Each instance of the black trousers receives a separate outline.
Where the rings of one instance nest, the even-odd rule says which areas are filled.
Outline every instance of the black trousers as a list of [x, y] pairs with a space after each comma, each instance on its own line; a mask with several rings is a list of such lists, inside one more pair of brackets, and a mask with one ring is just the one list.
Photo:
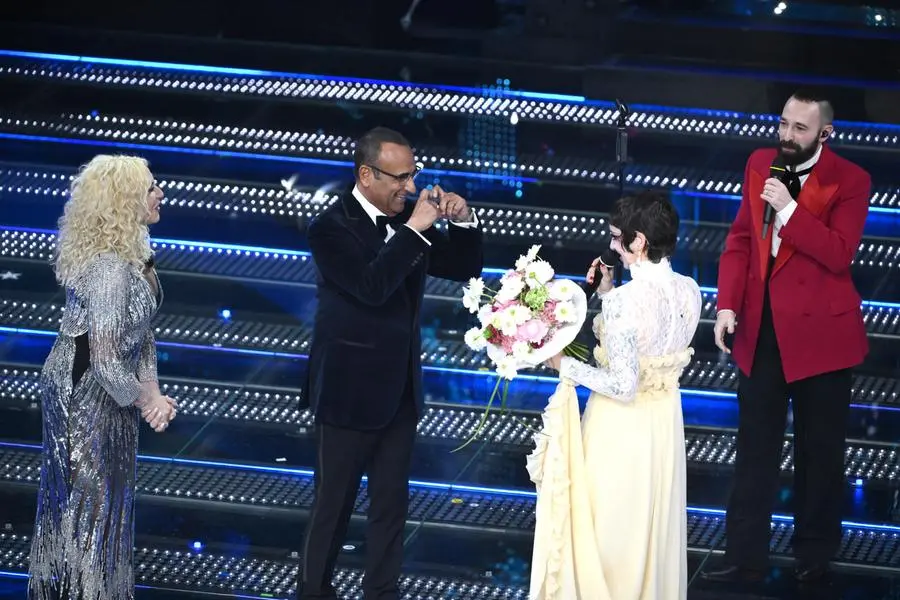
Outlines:
[[324, 599], [333, 600], [337, 598], [331, 583], [338, 554], [346, 535], [362, 476], [367, 473], [369, 508], [367, 517], [364, 592], [366, 600], [397, 600], [403, 553], [403, 535], [408, 505], [408, 480], [418, 418], [411, 390], [407, 387], [401, 406], [391, 423], [383, 429], [368, 431], [345, 429], [321, 424], [317, 426], [318, 453], [315, 474], [315, 498], [306, 537], [298, 584], [298, 597], [302, 600]]
[[802, 565], [829, 562], [839, 548], [842, 534], [841, 517], [845, 485], [844, 452], [852, 382], [851, 369], [826, 373], [788, 384], [785, 380], [767, 292], [765, 296], [759, 340], [750, 377], [740, 374], [738, 394], [739, 416], [734, 483], [728, 503], [726, 520], [727, 536], [726, 558], [730, 564], [751, 569], [763, 569], [767, 566], [771, 519], [780, 476], [788, 403], [791, 399], [794, 419], [794, 521], [793, 554]]

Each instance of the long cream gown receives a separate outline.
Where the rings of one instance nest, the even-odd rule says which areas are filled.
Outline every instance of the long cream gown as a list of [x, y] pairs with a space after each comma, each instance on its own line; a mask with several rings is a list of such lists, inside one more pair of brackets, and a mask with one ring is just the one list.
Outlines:
[[[642, 262], [631, 266], [632, 281], [604, 295], [602, 311], [594, 320], [594, 331], [600, 344], [594, 353], [598, 368], [564, 357], [560, 371], [560, 383], [543, 414], [543, 430], [535, 436], [536, 448], [527, 458], [527, 469], [537, 488], [537, 513], [529, 599], [534, 600], [685, 600], [687, 593], [686, 540], [686, 462], [682, 412], [678, 381], [693, 352], [690, 344], [699, 322], [702, 299], [696, 281], [673, 272], [667, 259], [658, 263]], [[574, 385], [583, 385], [593, 391], [580, 424]]]

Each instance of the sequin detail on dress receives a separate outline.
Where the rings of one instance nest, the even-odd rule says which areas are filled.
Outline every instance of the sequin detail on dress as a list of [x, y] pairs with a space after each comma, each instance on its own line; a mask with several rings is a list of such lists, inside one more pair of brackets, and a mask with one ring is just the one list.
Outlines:
[[[138, 268], [108, 253], [90, 263], [67, 291], [66, 307], [60, 323], [59, 335], [41, 371], [41, 385], [43, 420], [43, 445], [37, 513], [29, 567], [31, 577], [27, 596], [32, 600], [131, 600], [134, 596], [133, 571], [133, 512], [139, 412], [133, 404], [139, 397], [142, 381], [156, 380], [156, 353], [151, 322], [163, 298], [156, 279], [156, 294]], [[87, 333], [90, 367], [73, 383], [77, 337]]]

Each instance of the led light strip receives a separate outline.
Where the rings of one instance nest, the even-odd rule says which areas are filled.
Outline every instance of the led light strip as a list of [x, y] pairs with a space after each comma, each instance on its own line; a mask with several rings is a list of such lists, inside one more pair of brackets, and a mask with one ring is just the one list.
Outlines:
[[[166, 194], [162, 205], [179, 208], [202, 209], [220, 212], [311, 218], [338, 200], [340, 196], [329, 188], [286, 191], [283, 186], [207, 181], [161, 176], [158, 182]], [[553, 209], [536, 209], [514, 206], [474, 204], [490, 232], [508, 231], [512, 235], [531, 235], [539, 231], [601, 237], [607, 235], [605, 214]], [[38, 198], [65, 199], [74, 173], [4, 165], [0, 164], [0, 193]], [[493, 217], [505, 217], [511, 220], [493, 222]]]
[[[51, 133], [57, 136], [75, 135], [81, 138], [101, 140], [109, 139], [125, 143], [162, 146], [177, 146], [233, 152], [279, 154], [314, 157], [338, 166], [351, 165], [355, 143], [348, 138], [323, 134], [259, 129], [236, 126], [152, 119], [124, 116], [76, 113], [38, 119], [26, 117], [6, 116], [0, 117], [0, 127], [15, 131]], [[487, 171], [500, 170], [498, 177], [545, 175], [569, 176], [575, 174], [576, 169], [539, 165], [529, 165], [506, 162], [476, 160], [452, 157], [450, 149], [437, 149], [435, 153], [424, 153], [415, 158], [434, 169], [482, 169]], [[582, 168], [578, 173], [585, 177], [598, 178], [598, 173], [589, 174]]]
[[[162, 378], [160, 384], [164, 392], [179, 400], [180, 414], [206, 419], [214, 417], [250, 423], [271, 423], [297, 427], [313, 427], [313, 418], [308, 409], [299, 410], [299, 391], [252, 386], [248, 389], [241, 385], [216, 382], [199, 382]], [[482, 406], [428, 403], [418, 427], [420, 436], [439, 439], [465, 440], [472, 434], [484, 414]], [[531, 448], [533, 432], [541, 426], [536, 411], [513, 410], [514, 416], [493, 412], [488, 415], [479, 438], [496, 443], [520, 445], [527, 451]], [[856, 409], [898, 411], [899, 380], [855, 374], [852, 391]], [[688, 459], [704, 463], [731, 464], [734, 453], [734, 438], [733, 434], [696, 430], [689, 426], [686, 440]], [[846, 453], [848, 477], [882, 478], [886, 468], [895, 469], [896, 455], [885, 455], [885, 449], [877, 444], [867, 446], [863, 441], [851, 442]], [[0, 368], [0, 397], [23, 403], [40, 403], [40, 370], [17, 366]], [[699, 385], [706, 391], [735, 389], [737, 377], [734, 368], [696, 359], [686, 370], [681, 379], [686, 394], [697, 392], [686, 388]], [[533, 382], [527, 390], [517, 389], [516, 394], [545, 398], [552, 394], [553, 382]], [[789, 455], [782, 468], [790, 470], [793, 466]]]
[[[299, 390], [212, 382], [178, 380], [162, 377], [159, 383], [164, 392], [179, 400], [179, 415], [198, 417], [205, 420], [212, 417], [247, 423], [268, 423], [289, 426], [295, 431], [297, 427], [313, 427], [313, 417], [308, 409], [299, 410]], [[436, 440], [463, 441], [473, 434], [483, 417], [483, 407], [427, 402], [425, 412], [418, 424], [419, 436]], [[536, 411], [515, 411], [512, 415], [493, 412], [487, 416], [478, 438], [497, 444], [509, 444], [523, 448], [531, 445], [534, 432], [540, 425]], [[0, 370], [0, 398], [30, 404], [40, 403], [40, 369], [20, 366], [3, 366]], [[540, 394], [549, 396], [551, 383], [542, 382]]]
[[[312, 216], [311, 206], [329, 205], [340, 196], [327, 189], [285, 191], [284, 187], [195, 181], [179, 178], [162, 180], [167, 192], [175, 190], [180, 194], [179, 205], [254, 214], [270, 214], [282, 216]], [[600, 163], [591, 166], [599, 168], [546, 168], [542, 165], [473, 161], [431, 155], [419, 157], [437, 165], [425, 170], [423, 174], [436, 176], [447, 175], [469, 178], [523, 182], [535, 182], [542, 178], [584, 179], [608, 186], [616, 182], [617, 176], [613, 166]], [[626, 174], [627, 189], [652, 187], [667, 189], [691, 197], [739, 201], [742, 175], [723, 172], [709, 172], [697, 169], [647, 165], [633, 165]], [[263, 154], [247, 150], [243, 152], [120, 141], [123, 136], [140, 136], [139, 132], [123, 132], [116, 130], [110, 136], [114, 140], [98, 140], [9, 133], [0, 133], [0, 138], [69, 144], [86, 144], [140, 151], [164, 151], [205, 154], [269, 160], [284, 160], [301, 163], [322, 163], [349, 168], [353, 166], [351, 161]], [[51, 196], [66, 195], [72, 174], [24, 167], [0, 168], [0, 179], [11, 180], [4, 185], [8, 191], [22, 195]], [[893, 186], [881, 186], [874, 189], [870, 202], [870, 212], [900, 215], [900, 188]], [[35, 120], [7, 118], [6, 122], [18, 128], [42, 123]], [[480, 169], [485, 172], [450, 170], [445, 163], [452, 160], [457, 168]], [[199, 200], [191, 200], [194, 195], [213, 196]], [[209, 137], [197, 139], [211, 144]], [[516, 167], [520, 173], [511, 172], [510, 167]]]
[[[196, 251], [219, 254], [288, 260], [308, 260], [310, 255], [306, 252], [224, 244], [202, 243], [166, 239], [156, 241], [158, 248], [192, 252]], [[864, 320], [871, 336], [891, 338], [895, 336], [895, 332], [900, 324], [900, 304], [876, 301], [862, 301]], [[31, 230], [26, 232], [6, 231], [0, 232], [0, 252], [7, 252], [8, 246], [16, 246], [6, 241], [8, 235], [15, 238], [22, 234], [28, 237], [34, 236], [37, 240], [28, 242], [29, 246], [38, 245], [36, 250], [29, 248], [26, 252], [38, 258], [50, 251], [41, 252], [41, 237], [48, 234], [39, 230]], [[701, 288], [704, 299], [703, 318], [708, 320], [715, 314], [717, 293], [716, 288]], [[447, 297], [452, 298], [458, 297], [461, 284], [455, 282], [449, 286], [445, 285]], [[503, 269], [485, 269], [483, 275], [489, 279], [494, 279], [503, 273]], [[559, 274], [563, 278], [569, 278], [576, 281], [583, 281], [583, 276]], [[30, 304], [13, 301], [9, 306], [24, 308]], [[8, 301], [2, 299], [2, 306], [7, 306]], [[37, 309], [39, 304], [31, 304], [32, 309]], [[62, 308], [52, 305], [54, 311]], [[218, 339], [215, 333], [214, 341], [223, 341]], [[224, 340], [229, 334], [223, 333]], [[202, 333], [194, 332], [196, 336]], [[296, 347], [296, 340], [292, 348]], [[159, 332], [165, 334], [169, 331]]]
[[[0, 139], [4, 139], [31, 142], [67, 144], [107, 148], [114, 148], [131, 151], [148, 152], [170, 152], [182, 154], [256, 160], [266, 160], [298, 164], [347, 168], [352, 167], [352, 162], [329, 159], [274, 154], [256, 153], [245, 151], [240, 152], [218, 149], [133, 143], [110, 140], [100, 140], [58, 137], [47, 135], [32, 135], [17, 133], [0, 132]], [[468, 171], [458, 171], [433, 168], [424, 170], [428, 175], [439, 176], [450, 176], [491, 181], [516, 182], [536, 182], [536, 179], [508, 174], [483, 173]]]
[[[159, 597], [178, 597], [180, 592], [195, 592], [202, 596], [248, 600], [295, 599], [298, 565], [296, 558], [275, 560], [268, 551], [259, 556], [243, 553], [237, 556], [212, 552], [205, 549], [202, 542], [195, 541], [178, 548], [171, 541], [164, 547], [139, 546], [134, 548], [134, 576], [136, 588], [160, 591]], [[398, 592], [402, 598], [452, 598], [456, 600], [527, 600], [527, 590], [523, 587], [491, 582], [478, 577], [467, 579], [461, 577], [406, 573], [398, 579]], [[0, 577], [17, 578], [27, 577], [26, 570], [30, 552], [30, 540], [28, 536], [0, 532]], [[360, 598], [363, 594], [363, 572], [358, 569], [336, 567], [332, 581], [341, 598]]]
[[[138, 460], [142, 462], [166, 464], [173, 466], [201, 467], [213, 469], [225, 469], [254, 473], [284, 475], [306, 479], [313, 477], [313, 472], [309, 469], [244, 464], [218, 461], [187, 459], [148, 455], [139, 455]], [[524, 500], [533, 500], [537, 494], [530, 490], [463, 484], [436, 481], [410, 480], [408, 485], [412, 488], [445, 492], [451, 495], [456, 493], [485, 495], [500, 498], [520, 498]], [[843, 521], [842, 525], [846, 528], [889, 532], [900, 535], [900, 526], [888, 524], [878, 524]], [[0, 442], [0, 448], [38, 453], [41, 449], [41, 445], [24, 443]], [[725, 510], [694, 506], [688, 506], [687, 510], [689, 514], [719, 517], [725, 515]], [[772, 521], [793, 522], [792, 515], [775, 514]], [[34, 468], [36, 476], [32, 478], [36, 481], [38, 470]], [[367, 482], [367, 477], [363, 475], [363, 481]]]
[[[157, 589], [170, 594], [174, 591], [199, 591], [236, 598], [257, 600], [294, 597], [298, 570], [298, 557], [278, 560], [243, 552], [236, 556], [207, 550], [201, 541], [185, 542], [183, 546], [137, 546], [134, 555], [136, 588]], [[898, 548], [896, 531], [890, 526], [845, 522], [840, 551], [834, 561], [844, 569], [860, 568], [869, 577], [874, 570], [886, 573], [896, 571]], [[526, 600], [528, 593], [526, 586], [507, 583], [493, 583], [482, 578], [473, 580], [420, 574], [406, 571], [398, 581], [398, 589], [404, 598], [453, 598], [457, 600]], [[689, 506], [687, 518], [688, 553], [707, 555], [724, 534], [724, 516], [721, 510]], [[27, 579], [26, 571], [31, 543], [31, 537], [3, 532], [0, 536], [0, 578]], [[770, 555], [784, 557], [792, 555], [789, 546], [793, 531], [792, 520], [776, 514], [771, 522]], [[332, 582], [345, 598], [358, 598], [362, 593], [363, 572], [358, 569], [337, 567]]]
[[[326, 162], [338, 166], [351, 166], [355, 143], [348, 138], [317, 133], [284, 131], [225, 125], [111, 115], [74, 113], [43, 118], [0, 116], [0, 128], [19, 134], [51, 135], [58, 139], [73, 136], [87, 140], [156, 147], [180, 147], [206, 151], [287, 156]], [[616, 180], [613, 168], [588, 159], [568, 158], [558, 159], [534, 156], [529, 162], [517, 162], [460, 158], [454, 157], [455, 150], [443, 148], [419, 148], [416, 157], [428, 170], [448, 173], [475, 174], [496, 179], [529, 180], [549, 178], [609, 182]]]
[[[311, 286], [315, 284], [311, 255], [305, 251], [161, 238], [155, 238], [150, 242], [157, 254], [157, 263], [161, 270], [222, 277], [236, 277], [241, 279], [273, 281], [283, 284]], [[0, 257], [42, 261], [52, 260], [57, 235], [51, 230], [0, 226]], [[900, 266], [900, 243], [862, 243], [854, 263], [862, 268], [894, 269]], [[428, 277], [425, 292], [429, 298], [455, 301], [461, 297], [463, 284]], [[495, 286], [504, 269], [484, 269], [483, 276], [489, 285]], [[680, 250], [692, 251], [689, 242], [703, 241], [703, 236], [679, 236]], [[490, 227], [495, 220], [488, 216], [484, 218], [485, 225], [498, 235], [508, 234], [512, 232], [504, 228]], [[595, 244], [605, 243], [604, 230], [595, 230]], [[592, 314], [599, 306], [598, 300], [592, 297], [588, 302]], [[559, 274], [560, 277], [583, 281], [583, 276]], [[558, 238], [570, 239], [571, 230], [559, 233]], [[717, 254], [721, 243], [705, 250]], [[528, 222], [519, 215], [509, 223]], [[516, 232], [524, 239], [526, 234], [520, 229]], [[197, 261], [195, 255], [208, 257]], [[714, 307], [709, 306], [708, 311], [714, 311]], [[273, 263], [282, 266], [270, 267]]]
[[[299, 396], [293, 391], [256, 387], [249, 391], [239, 384], [209, 383], [164, 379], [161, 384], [171, 396], [179, 398], [184, 413], [206, 418], [219, 414], [223, 418], [254, 422], [278, 423], [296, 426], [312, 426], [309, 412], [298, 410]], [[682, 374], [681, 387], [688, 397], [732, 399], [737, 386], [737, 373], [732, 366], [695, 357]], [[437, 400], [445, 404], [429, 406], [419, 428], [420, 434], [439, 437], [467, 438], [482, 415], [481, 408], [455, 407], [451, 398], [445, 399], [438, 394]], [[896, 378], [854, 374], [852, 386], [853, 407], [867, 410], [900, 411], [900, 382]], [[39, 401], [39, 370], [19, 366], [0, 368], [0, 398], [8, 397], [27, 403]], [[526, 411], [513, 420], [504, 414], [490, 413], [484, 432], [485, 438], [497, 442], [512, 442], [516, 439], [531, 443], [531, 431], [521, 425], [529, 422], [534, 430], [533, 415]], [[516, 386], [517, 406], [531, 406], [531, 396], [545, 398], [551, 394], [556, 381], [549, 377], [527, 377], [524, 386]], [[468, 377], [472, 372], [426, 366], [426, 374], [450, 374]], [[227, 411], [221, 412], [227, 404]]]
[[[220, 182], [160, 176], [158, 183], [165, 191], [163, 206], [231, 213], [254, 214], [272, 216], [310, 217], [339, 199], [340, 195], [327, 190], [299, 189], [293, 187], [289, 190], [282, 185], [265, 185], [248, 183]], [[0, 165], [0, 193], [29, 197], [65, 200], [75, 174], [74, 170], [56, 170], [30, 166]]]
[[[177, 252], [194, 252], [220, 255], [238, 258], [260, 258], [264, 259], [298, 261], [306, 262], [311, 260], [310, 252], [286, 249], [277, 249], [253, 246], [239, 245], [210, 242], [198, 242], [165, 238], [153, 238], [150, 243], [154, 250], [167, 250]], [[56, 245], [56, 232], [49, 230], [0, 226], [0, 256], [38, 260], [45, 260], [51, 258]]]
[[[207, 351], [224, 352], [294, 359], [305, 359], [311, 333], [307, 327], [301, 325], [291, 326], [235, 321], [224, 322], [220, 319], [161, 314], [154, 329], [161, 346]], [[7, 323], [0, 327], [0, 332], [21, 335], [54, 336], [62, 306], [53, 303], [41, 304], [25, 301], [2, 299], [0, 303], [0, 321]], [[441, 369], [455, 373], [469, 373], [493, 377], [489, 362], [484, 354], [473, 351], [457, 340], [424, 338], [421, 355], [422, 361], [435, 371]], [[893, 340], [899, 338], [900, 310], [897, 306], [886, 303], [866, 302], [863, 307], [863, 317], [870, 337]], [[709, 324], [715, 312], [715, 297], [705, 291], [702, 319]], [[720, 397], [733, 397], [733, 393], [704, 390], [684, 390], [697, 396]]]
[[[477, 209], [482, 231], [490, 238], [496, 237], [509, 238], [522, 243], [544, 239], [577, 242], [587, 246], [604, 245], [608, 243], [608, 230], [606, 216], [600, 213], [581, 213], [574, 211], [530, 209], [531, 208], [473, 203], [472, 207]], [[329, 196], [322, 202], [315, 201], [316, 194], [310, 194], [310, 199], [287, 203], [276, 199], [257, 202], [233, 197], [201, 197], [196, 199], [190, 194], [183, 195], [177, 189], [171, 194], [166, 186], [167, 195], [163, 201], [164, 206], [182, 209], [205, 210], [226, 213], [235, 213], [293, 217], [298, 218], [298, 225], [306, 227], [307, 222], [337, 200], [337, 196]], [[723, 230], [714, 226], [696, 225], [686, 221], [682, 227], [696, 237], [719, 236]], [[11, 194], [27, 192], [20, 186], [0, 184], [0, 194], [5, 190]], [[5, 227], [10, 230], [20, 229], [38, 234], [53, 234], [51, 230]], [[48, 189], [32, 188], [33, 194], [54, 195]], [[447, 226], [444, 222], [436, 226], [442, 229]]]
[[[619, 115], [614, 102], [589, 100], [582, 96], [510, 90], [491, 86], [471, 87], [419, 84], [403, 82], [170, 63], [0, 50], [5, 64], [0, 63], [0, 74], [24, 78], [74, 81], [104, 86], [273, 98], [300, 99], [403, 108], [454, 114], [495, 116], [512, 122], [525, 121], [584, 124], [609, 127], [615, 126]], [[628, 126], [676, 134], [711, 135], [758, 139], [775, 139], [779, 116], [705, 109], [694, 109], [634, 104], [628, 120]], [[835, 121], [837, 131], [832, 137], [833, 143], [888, 148], [896, 148], [900, 142], [900, 128], [896, 125]]]
[[[340, 197], [331, 185], [320, 189], [292, 187], [288, 192], [283, 185], [266, 185], [250, 183], [222, 182], [162, 176], [159, 181], [167, 195], [163, 202], [173, 206], [201, 208], [233, 212], [268, 214], [280, 216], [313, 215], [321, 207], [328, 206]], [[641, 188], [651, 187], [676, 189], [683, 193], [703, 197], [740, 200], [741, 175], [691, 169], [675, 169], [664, 166], [633, 165], [626, 174], [626, 185]], [[26, 196], [65, 198], [74, 175], [74, 170], [57, 170], [37, 166], [5, 165], [0, 162], [0, 191]], [[900, 212], [900, 186], [882, 186], [875, 189], [870, 200], [870, 211]], [[547, 209], [546, 216], [567, 212]], [[614, 181], [615, 176], [610, 169], [607, 180]]]
[[[287, 260], [309, 260], [310, 253], [302, 251], [206, 242], [198, 242], [160, 238], [155, 238], [155, 242], [159, 248], [190, 252], [194, 251], [239, 256], [247, 256]], [[49, 253], [49, 248], [42, 252], [41, 244], [51, 245], [55, 237], [52, 231], [26, 228], [0, 226], [0, 243], [16, 248], [22, 239], [27, 244], [37, 244], [35, 258], [39, 259]], [[900, 314], [900, 304], [887, 302], [864, 300], [862, 304], [865, 319], [876, 319], [880, 325], [891, 325], [896, 316]], [[715, 314], [715, 304], [718, 292], [716, 288], [700, 287], [704, 300], [704, 315]], [[489, 268], [483, 270], [483, 277], [493, 280], [505, 273], [505, 269]], [[448, 282], [449, 287], [453, 290], [449, 297], [458, 297], [462, 284], [458, 282]], [[575, 281], [584, 281], [584, 276], [559, 273], [556, 277], [571, 279]], [[890, 323], [884, 321], [884, 318], [892, 319]]]

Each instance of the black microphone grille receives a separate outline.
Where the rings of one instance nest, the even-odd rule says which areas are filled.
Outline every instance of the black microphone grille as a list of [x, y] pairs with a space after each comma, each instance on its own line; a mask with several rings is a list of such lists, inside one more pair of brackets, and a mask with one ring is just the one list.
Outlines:
[[[599, 258], [600, 262], [608, 268], [612, 269], [619, 265], [620, 259], [619, 254], [610, 248], [608, 248], [602, 252]], [[601, 282], [601, 275], [598, 269], [591, 284], [586, 281], [582, 284], [582, 288], [588, 297], [592, 296]]]
[[600, 256], [600, 262], [607, 267], [610, 268], [617, 266], [620, 262], [620, 258], [619, 254], [615, 251], [609, 248], [605, 249]]
[[784, 177], [787, 172], [786, 164], [783, 157], [778, 153], [773, 160], [770, 167], [770, 177], [779, 178]]

